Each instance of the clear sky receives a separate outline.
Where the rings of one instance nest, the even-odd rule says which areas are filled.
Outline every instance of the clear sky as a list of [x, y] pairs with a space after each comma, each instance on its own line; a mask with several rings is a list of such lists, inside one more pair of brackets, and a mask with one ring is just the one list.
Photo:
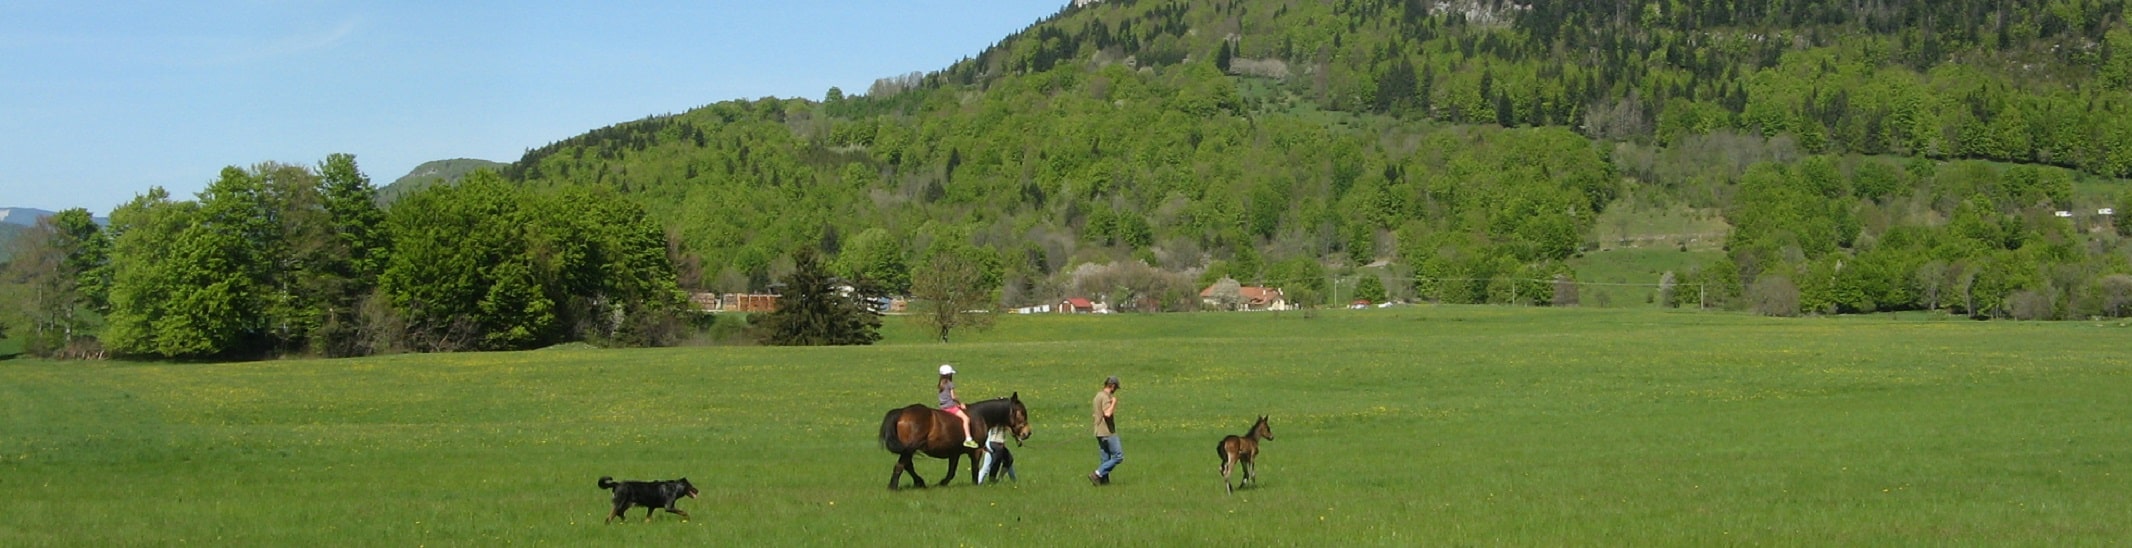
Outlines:
[[311, 166], [335, 151], [352, 153], [377, 185], [385, 185], [424, 161], [464, 157], [513, 162], [526, 150], [606, 125], [732, 99], [772, 96], [820, 99], [831, 86], [859, 95], [877, 78], [945, 67], [1061, 9], [1068, 0], [906, 0], [874, 2], [808, 0], [555, 2], [551, 1], [248, 0], [133, 1], [0, 0], [0, 207], [87, 208], [100, 215], [156, 185], [189, 199], [227, 166], [273, 161]]

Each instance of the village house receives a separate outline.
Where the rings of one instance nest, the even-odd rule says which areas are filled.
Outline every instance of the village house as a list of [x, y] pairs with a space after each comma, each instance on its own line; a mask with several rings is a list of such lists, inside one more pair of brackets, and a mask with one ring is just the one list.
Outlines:
[[779, 296], [772, 294], [750, 294], [730, 293], [726, 294], [704, 293], [693, 293], [690, 297], [691, 304], [697, 311], [714, 313], [731, 312], [770, 312], [776, 310]]
[[1093, 313], [1097, 312], [1097, 305], [1088, 299], [1076, 297], [1064, 299], [1058, 306], [1057, 309], [1059, 313], [1078, 314]]
[[1261, 286], [1242, 286], [1233, 279], [1225, 277], [1201, 291], [1202, 305], [1211, 310], [1265, 311], [1280, 311], [1294, 309], [1281, 289]]

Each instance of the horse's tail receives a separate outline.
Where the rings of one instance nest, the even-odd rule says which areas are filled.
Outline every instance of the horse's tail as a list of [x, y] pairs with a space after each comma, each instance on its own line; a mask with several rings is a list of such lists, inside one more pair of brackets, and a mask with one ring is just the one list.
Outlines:
[[1228, 458], [1228, 445], [1230, 440], [1233, 436], [1226, 437], [1217, 443], [1217, 455], [1219, 459], [1225, 462]]
[[611, 476], [603, 476], [599, 478], [598, 483], [599, 488], [611, 490], [618, 486], [620, 483], [615, 482]]
[[879, 440], [883, 447], [890, 452], [900, 454], [911, 450], [899, 438], [897, 434], [897, 423], [900, 415], [904, 412], [906, 408], [897, 408], [888, 412], [883, 420], [879, 436]]

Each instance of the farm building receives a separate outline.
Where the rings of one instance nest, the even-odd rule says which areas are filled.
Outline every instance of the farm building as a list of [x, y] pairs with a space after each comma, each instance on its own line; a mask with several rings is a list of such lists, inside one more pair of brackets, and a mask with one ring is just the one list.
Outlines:
[[770, 312], [777, 308], [778, 295], [770, 294], [748, 294], [730, 293], [726, 294], [704, 293], [692, 293], [689, 299], [697, 311], [714, 313], [729, 312]]
[[1270, 311], [1291, 310], [1293, 307], [1281, 289], [1261, 286], [1242, 286], [1233, 279], [1225, 277], [1201, 291], [1200, 296], [1205, 307], [1215, 310]]
[[1097, 312], [1097, 305], [1088, 299], [1076, 297], [1064, 299], [1057, 307], [1057, 311], [1061, 313], [1076, 314], [1080, 314], [1093, 313]]

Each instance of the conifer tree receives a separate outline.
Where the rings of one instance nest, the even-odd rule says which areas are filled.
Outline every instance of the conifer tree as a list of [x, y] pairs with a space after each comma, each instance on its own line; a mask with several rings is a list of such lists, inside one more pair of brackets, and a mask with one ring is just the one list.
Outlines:
[[854, 284], [832, 277], [812, 247], [801, 247], [793, 255], [795, 271], [780, 281], [782, 285], [776, 310], [749, 318], [758, 330], [758, 338], [763, 344], [782, 346], [868, 345], [879, 340], [880, 317], [870, 302], [873, 293], [861, 283]]

